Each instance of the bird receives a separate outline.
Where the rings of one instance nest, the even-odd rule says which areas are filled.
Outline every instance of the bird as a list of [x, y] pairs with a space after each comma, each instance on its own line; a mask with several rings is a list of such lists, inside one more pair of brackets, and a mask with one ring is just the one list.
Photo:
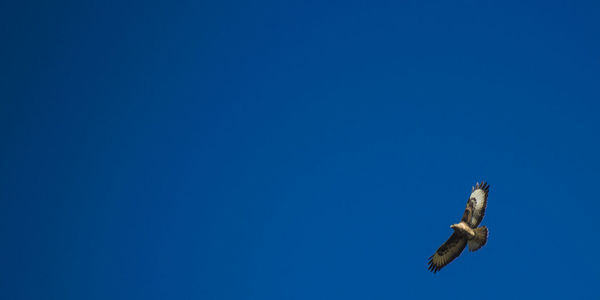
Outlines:
[[487, 182], [478, 183], [472, 188], [471, 193], [466, 205], [466, 208], [460, 222], [450, 226], [454, 231], [448, 240], [440, 246], [434, 254], [428, 259], [428, 270], [434, 273], [439, 271], [459, 256], [468, 244], [470, 252], [477, 251], [487, 243], [489, 231], [486, 226], [478, 227], [483, 219], [486, 209], [489, 190], [490, 186]]

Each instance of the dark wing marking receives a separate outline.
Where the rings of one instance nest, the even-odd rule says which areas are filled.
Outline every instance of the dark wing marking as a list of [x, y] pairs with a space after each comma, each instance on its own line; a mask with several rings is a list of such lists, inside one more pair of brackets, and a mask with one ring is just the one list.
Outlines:
[[477, 183], [475, 187], [472, 188], [472, 192], [469, 198], [469, 203], [473, 202], [473, 212], [470, 219], [465, 222], [473, 228], [477, 228], [483, 219], [487, 205], [488, 194], [490, 186], [485, 182], [480, 183], [482, 184]]
[[461, 219], [461, 221], [466, 223], [469, 224], [471, 219], [472, 219], [474, 207], [474, 201], [471, 201], [471, 198], [467, 203], [465, 210]]
[[460, 255], [465, 248], [467, 242], [466, 238], [462, 237], [455, 232], [451, 236], [436, 252], [436, 253], [429, 258], [428, 265], [429, 265], [428, 269], [434, 273], [438, 271], [448, 264]]

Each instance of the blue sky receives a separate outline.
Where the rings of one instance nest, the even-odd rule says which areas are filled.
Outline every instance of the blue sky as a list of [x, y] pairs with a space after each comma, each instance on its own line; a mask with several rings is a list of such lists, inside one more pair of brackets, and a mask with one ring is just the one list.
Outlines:
[[[54, 3], [2, 3], [3, 46], [0, 115], [1, 138], [0, 283], [2, 299], [415, 299], [464, 298], [466, 293], [489, 299], [597, 299], [600, 274], [596, 252], [600, 229], [598, 187], [599, 156], [600, 7], [597, 2], [386, 1], [382, 2], [322, 1], [198, 1], [176, 2], [67, 1]], [[484, 179], [492, 185], [484, 224], [491, 230], [488, 244], [476, 253], [466, 253], [436, 275], [427, 271], [427, 258], [447, 239], [462, 214], [471, 186]]]

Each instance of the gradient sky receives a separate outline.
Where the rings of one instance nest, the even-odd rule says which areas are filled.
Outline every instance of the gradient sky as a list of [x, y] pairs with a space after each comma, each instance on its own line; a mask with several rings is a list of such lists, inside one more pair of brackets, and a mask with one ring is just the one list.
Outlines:
[[[0, 114], [0, 188], [0, 294], [2, 299], [442, 299], [474, 297], [488, 299], [598, 299], [600, 229], [598, 185], [600, 164], [600, 2], [385, 1], [381, 2], [335, 1], [200, 1], [147, 1], [135, 3], [118, 1], [3, 2], [0, 6], [3, 42]], [[427, 271], [427, 258], [451, 235], [449, 225], [460, 220], [472, 185], [484, 179], [492, 185], [484, 224], [491, 230], [488, 244], [476, 253], [466, 253], [435, 275]]]

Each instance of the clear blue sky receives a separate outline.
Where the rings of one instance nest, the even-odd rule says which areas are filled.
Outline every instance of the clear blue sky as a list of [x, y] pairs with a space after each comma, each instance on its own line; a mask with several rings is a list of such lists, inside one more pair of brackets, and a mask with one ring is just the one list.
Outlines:
[[[479, 297], [487, 299], [598, 299], [600, 229], [598, 185], [600, 164], [600, 2], [416, 1], [355, 2], [289, 1], [216, 1], [158, 2], [153, 0], [135, 3], [116, 1], [74, 1], [1, 4], [2, 27], [0, 189], [0, 298], [7, 299], [424, 299]], [[485, 179], [492, 185], [484, 224], [491, 230], [488, 244], [476, 253], [466, 253], [436, 275], [427, 271], [427, 258], [452, 234], [449, 225], [460, 219], [472, 184]]]

